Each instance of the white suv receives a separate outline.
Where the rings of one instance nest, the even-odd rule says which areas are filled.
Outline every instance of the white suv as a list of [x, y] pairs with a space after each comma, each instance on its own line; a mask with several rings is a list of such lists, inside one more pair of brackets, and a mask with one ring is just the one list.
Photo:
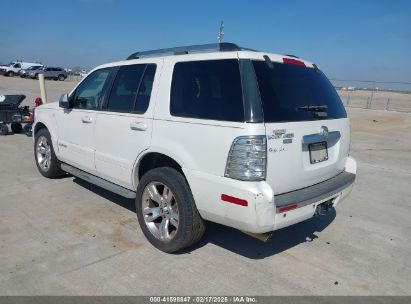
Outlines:
[[244, 49], [230, 43], [221, 44], [173, 48], [132, 54], [127, 60], [103, 65], [92, 70], [71, 93], [62, 96], [59, 103], [46, 104], [36, 109], [34, 132], [34, 150], [37, 166], [42, 175], [52, 178], [68, 173], [128, 198], [135, 198], [137, 215], [141, 228], [148, 240], [157, 248], [166, 252], [173, 252], [191, 245], [200, 239], [205, 230], [204, 219], [233, 227], [261, 238], [276, 230], [305, 220], [332, 208], [349, 194], [356, 176], [356, 161], [349, 156], [350, 138], [349, 120], [335, 89], [316, 65], [298, 58]]

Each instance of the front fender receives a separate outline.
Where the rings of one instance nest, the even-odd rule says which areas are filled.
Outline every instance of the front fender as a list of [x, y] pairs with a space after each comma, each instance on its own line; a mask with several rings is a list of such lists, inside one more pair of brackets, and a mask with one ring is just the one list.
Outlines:
[[56, 156], [59, 156], [58, 141], [58, 134], [57, 125], [55, 121], [55, 113], [56, 112], [51, 109], [42, 109], [41, 107], [37, 107], [35, 111], [35, 120], [33, 124], [32, 131], [33, 129], [33, 140], [35, 140], [36, 134], [37, 131], [41, 129], [42, 125], [43, 126], [49, 131], [51, 137], [52, 143]]

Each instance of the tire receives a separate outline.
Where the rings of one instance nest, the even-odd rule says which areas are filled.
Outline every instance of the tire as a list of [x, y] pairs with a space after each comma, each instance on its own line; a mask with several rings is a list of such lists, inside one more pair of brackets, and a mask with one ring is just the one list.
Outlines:
[[23, 128], [21, 123], [11, 123], [11, 129], [13, 133], [18, 134], [22, 133]]
[[57, 158], [54, 152], [52, 144], [51, 137], [49, 131], [45, 128], [41, 128], [36, 134], [34, 142], [34, 152], [36, 164], [39, 171], [44, 177], [51, 178], [56, 178], [65, 175], [65, 172], [60, 169], [61, 162]]
[[33, 124], [29, 123], [25, 125], [23, 129], [26, 136], [31, 137], [32, 135], [32, 125]]
[[61, 74], [58, 76], [58, 80], [60, 81], [64, 81], [65, 80], [65, 76]]
[[[136, 196], [136, 210], [137, 216], [141, 229], [148, 240], [153, 246], [162, 251], [168, 253], [172, 253], [188, 247], [200, 240], [204, 233], [205, 229], [204, 223], [197, 209], [190, 189], [183, 175], [174, 169], [167, 167], [162, 167], [151, 170], [144, 175], [138, 185]], [[148, 189], [153, 189], [154, 186], [158, 192], [151, 190], [151, 193], [156, 193], [156, 195], [150, 195]], [[160, 227], [166, 227], [166, 229], [160, 229]], [[170, 194], [167, 188], [171, 191], [171, 199]], [[169, 224], [164, 224], [167, 220]]]
[[7, 135], [9, 131], [7, 124], [0, 124], [0, 135], [3, 136]]
[[10, 77], [14, 77], [14, 72], [12, 71], [10, 71], [6, 74]]
[[39, 75], [37, 73], [35, 76], [35, 79], [39, 80], [37, 79], [39, 79]]

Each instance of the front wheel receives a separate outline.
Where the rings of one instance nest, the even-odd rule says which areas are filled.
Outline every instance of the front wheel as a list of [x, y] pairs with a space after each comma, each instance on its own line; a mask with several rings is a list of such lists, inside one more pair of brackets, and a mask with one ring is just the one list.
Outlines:
[[63, 75], [59, 75], [58, 78], [59, 81], [64, 81], [65, 80], [65, 76]]
[[36, 132], [34, 144], [34, 151], [37, 168], [42, 175], [48, 178], [53, 178], [60, 177], [66, 173], [60, 169], [61, 162], [57, 158], [54, 152], [52, 144], [51, 137], [49, 132], [45, 127]]
[[160, 250], [168, 253], [172, 253], [192, 245], [200, 240], [205, 230], [204, 223], [197, 209], [190, 189], [185, 179], [182, 174], [171, 168], [163, 167], [154, 169], [145, 174], [141, 180], [137, 189], [136, 204], [136, 210], [139, 223], [144, 234], [151, 244]]

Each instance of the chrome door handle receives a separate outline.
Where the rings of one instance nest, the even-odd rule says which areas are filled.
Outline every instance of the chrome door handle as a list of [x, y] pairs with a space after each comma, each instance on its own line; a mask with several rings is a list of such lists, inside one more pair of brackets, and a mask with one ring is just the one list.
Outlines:
[[140, 122], [132, 122], [130, 123], [130, 127], [132, 130], [141, 131], [146, 131], [148, 126], [147, 125], [147, 124]]
[[82, 122], [85, 123], [92, 123], [93, 119], [92, 117], [88, 116], [83, 116], [81, 119]]

